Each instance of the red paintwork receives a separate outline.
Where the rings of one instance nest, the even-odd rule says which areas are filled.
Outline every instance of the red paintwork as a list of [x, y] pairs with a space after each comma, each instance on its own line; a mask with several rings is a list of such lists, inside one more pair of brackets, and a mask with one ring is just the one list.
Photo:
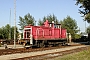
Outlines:
[[[66, 29], [62, 29], [60, 24], [59, 24], [60, 26], [59, 26], [60, 28], [56, 28], [54, 27], [54, 23], [51, 23], [51, 27], [50, 27], [50, 23], [48, 22], [48, 20], [46, 20], [46, 22], [45, 21], [43, 26], [32, 26], [32, 25], [29, 25], [24, 27], [24, 39], [30, 39], [30, 33], [33, 36], [34, 40], [55, 40], [56, 39], [57, 40], [57, 39], [65, 39], [67, 36], [66, 36], [66, 33], [67, 32]], [[25, 30], [25, 29], [29, 29], [29, 30]], [[26, 36], [26, 35], [28, 35]], [[27, 34], [26, 34], [27, 33]]]

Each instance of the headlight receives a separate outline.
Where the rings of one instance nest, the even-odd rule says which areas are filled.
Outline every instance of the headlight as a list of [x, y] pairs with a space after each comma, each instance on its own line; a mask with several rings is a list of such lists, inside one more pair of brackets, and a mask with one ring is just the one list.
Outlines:
[[2, 45], [2, 42], [1, 43]]

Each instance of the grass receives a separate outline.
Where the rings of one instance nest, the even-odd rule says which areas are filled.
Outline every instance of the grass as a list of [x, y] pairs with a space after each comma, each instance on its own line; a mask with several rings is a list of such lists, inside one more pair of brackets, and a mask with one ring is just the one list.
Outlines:
[[60, 57], [53, 59], [56, 60], [90, 60], [90, 50], [86, 50], [84, 51], [83, 51], [76, 53], [71, 54]]

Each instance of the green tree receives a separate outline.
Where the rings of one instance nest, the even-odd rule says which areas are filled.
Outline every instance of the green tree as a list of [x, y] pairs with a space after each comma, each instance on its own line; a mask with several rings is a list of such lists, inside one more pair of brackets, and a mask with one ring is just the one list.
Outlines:
[[40, 26], [44, 23], [41, 19], [39, 19], [38, 24]]
[[34, 17], [32, 17], [29, 13], [27, 14], [23, 17], [19, 16], [19, 20], [20, 20], [18, 25], [21, 27], [20, 29], [21, 31], [25, 28], [23, 27], [30, 24], [34, 25], [35, 20]]
[[[11, 29], [11, 39], [14, 39], [14, 26], [12, 26]], [[18, 37], [18, 33], [19, 35], [18, 29], [16, 26], [16, 40]]]
[[76, 21], [69, 16], [67, 16], [67, 17], [62, 20], [64, 21], [60, 21], [60, 22], [62, 26], [62, 28], [66, 28], [67, 29], [67, 33], [70, 33], [72, 36], [72, 38], [75, 38], [75, 34], [79, 31], [77, 29], [78, 27]]
[[39, 18], [38, 25], [40, 26], [41, 25], [47, 20], [50, 22], [54, 21], [55, 23], [59, 23], [59, 22], [56, 16], [53, 14], [54, 15], [50, 15], [44, 16], [42, 20], [40, 19]]
[[3, 31], [1, 27], [0, 30], [0, 39], [3, 39], [3, 32], [1, 31]]
[[8, 30], [7, 32], [6, 27], [2, 27], [2, 31], [3, 33], [2, 32], [3, 39], [8, 39], [8, 32], [7, 34]]
[[86, 30], [87, 33], [90, 33], [90, 26], [88, 26]]
[[[10, 25], [8, 23], [7, 25], [0, 28], [0, 39], [9, 39], [10, 35], [8, 34], [11, 34], [11, 39], [14, 39], [14, 27], [10, 27]], [[18, 30], [16, 26], [16, 38], [18, 35]], [[10, 31], [11, 29], [11, 33]]]
[[79, 5], [81, 7], [78, 7], [82, 9], [80, 10], [79, 8], [79, 13], [83, 15], [82, 16], [85, 18], [83, 19], [89, 23], [90, 23], [90, 0], [76, 0], [76, 5]]
[[9, 38], [10, 34], [9, 36], [10, 32], [10, 28], [11, 29], [9, 24], [7, 24], [4, 28], [4, 29], [6, 33], [5, 35], [6, 39], [10, 39]]

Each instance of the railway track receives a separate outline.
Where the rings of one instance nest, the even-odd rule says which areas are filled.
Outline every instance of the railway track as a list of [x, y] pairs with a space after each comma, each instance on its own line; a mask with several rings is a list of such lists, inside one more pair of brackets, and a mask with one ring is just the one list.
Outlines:
[[15, 59], [11, 59], [14, 60], [54, 60], [55, 57], [59, 57], [65, 55], [78, 52], [85, 50], [89, 50], [88, 49], [90, 50], [90, 47], [82, 47], [80, 48], [69, 50], [59, 52], [46, 54], [33, 56], [21, 58]]
[[[72, 53], [77, 52], [84, 50], [86, 50], [88, 46], [87, 45], [75, 44], [73, 45], [65, 46], [53, 47], [39, 48], [32, 48], [34, 49], [30, 48], [26, 49], [25, 48], [13, 49], [1, 49], [0, 54], [2, 55], [0, 57], [0, 59], [5, 60], [9, 60], [7, 59], [12, 60], [46, 60], [44, 59], [48, 60], [46, 59], [50, 60], [48, 59], [54, 60], [53, 59], [53, 58], [64, 55]], [[1, 52], [2, 50], [3, 53], [1, 54]], [[90, 46], [89, 47], [90, 49]], [[6, 52], [5, 53], [5, 51], [6, 51]], [[51, 59], [51, 58], [52, 58], [52, 59]]]
[[74, 45], [72, 45], [60, 46], [56, 47], [58, 46], [54, 47], [50, 47], [42, 48], [23, 48], [11, 49], [12, 48], [6, 49], [0, 49], [0, 56], [3, 55], [13, 54], [20, 53], [35, 52], [38, 51], [42, 51], [54, 49], [61, 48], [69, 47], [76, 46], [80, 46], [80, 44], [76, 45], [78, 44]]

